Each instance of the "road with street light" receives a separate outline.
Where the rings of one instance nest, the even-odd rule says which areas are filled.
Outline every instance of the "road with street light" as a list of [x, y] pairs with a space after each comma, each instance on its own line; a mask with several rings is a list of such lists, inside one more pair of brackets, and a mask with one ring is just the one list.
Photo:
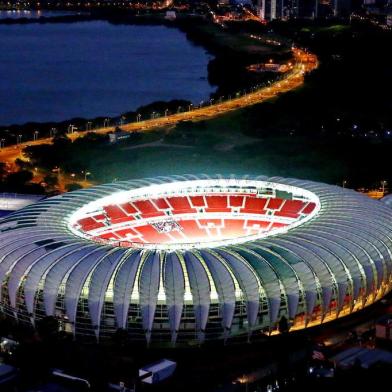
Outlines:
[[[209, 104], [199, 107], [189, 106], [188, 110], [180, 111], [174, 114], [169, 115], [167, 111], [161, 116], [156, 113], [148, 119], [142, 119], [140, 113], [136, 117], [136, 121], [131, 123], [121, 124], [121, 130], [129, 132], [146, 132], [161, 127], [170, 126], [182, 121], [198, 121], [210, 119], [228, 112], [267, 101], [281, 94], [295, 89], [301, 86], [304, 82], [304, 75], [318, 67], [318, 61], [315, 55], [300, 49], [293, 49], [294, 65], [290, 66], [291, 70], [285, 73], [282, 79], [277, 81], [266, 87], [254, 90], [247, 94], [242, 95], [238, 94], [232, 99], [224, 101], [216, 101], [210, 100]], [[52, 138], [38, 138], [39, 130], [34, 133], [34, 140], [22, 142], [22, 138], [19, 137], [16, 145], [7, 146], [0, 148], [0, 161], [8, 164], [11, 170], [15, 166], [14, 163], [17, 158], [24, 159], [23, 150], [25, 147], [52, 143]], [[104, 127], [97, 129], [91, 129], [91, 123], [87, 127], [87, 131], [103, 134], [114, 131], [116, 126], [110, 126], [110, 119], [105, 119], [104, 123]], [[82, 137], [86, 133], [76, 131], [72, 123], [69, 127], [67, 136], [72, 140]]]

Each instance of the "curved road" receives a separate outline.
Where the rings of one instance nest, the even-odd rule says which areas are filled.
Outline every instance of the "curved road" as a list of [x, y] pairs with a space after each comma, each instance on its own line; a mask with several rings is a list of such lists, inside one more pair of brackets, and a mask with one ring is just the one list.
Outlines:
[[[297, 88], [304, 83], [304, 74], [309, 72], [318, 67], [318, 61], [315, 55], [299, 49], [293, 49], [293, 55], [295, 60], [293, 68], [290, 72], [286, 73], [284, 79], [273, 83], [273, 84], [237, 98], [184, 112], [179, 113], [148, 120], [130, 123], [122, 125], [121, 129], [131, 132], [138, 131], [148, 131], [159, 127], [176, 124], [181, 121], [199, 121], [209, 119], [234, 110], [260, 103], [277, 96], [280, 94]], [[5, 147], [0, 150], [0, 161], [9, 164], [11, 168], [17, 158], [23, 158], [23, 149], [27, 146], [52, 143], [52, 138], [42, 138], [35, 141], [29, 141], [18, 144]], [[96, 129], [91, 131], [92, 132], [103, 134], [109, 132], [114, 131], [115, 126]], [[76, 132], [66, 135], [72, 140], [83, 136], [86, 132]]]

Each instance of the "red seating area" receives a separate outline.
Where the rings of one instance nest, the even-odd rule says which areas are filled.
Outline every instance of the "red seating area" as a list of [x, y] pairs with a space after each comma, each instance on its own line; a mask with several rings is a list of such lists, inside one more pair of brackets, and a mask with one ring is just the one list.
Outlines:
[[303, 214], [308, 215], [311, 213], [312, 213], [316, 206], [316, 204], [312, 202], [309, 202], [302, 211]]
[[121, 236], [119, 236], [115, 233], [110, 231], [111, 232], [109, 232], [102, 234], [99, 236], [101, 239], [112, 240], [116, 241], [121, 239]]
[[105, 226], [104, 223], [100, 222], [98, 222], [92, 217], [88, 217], [79, 220], [78, 223], [81, 226], [82, 230], [86, 232], [100, 228]]
[[196, 220], [187, 220], [179, 222], [184, 233], [186, 233], [186, 237], [191, 239], [204, 238], [205, 238], [207, 234], [205, 230], [199, 227]]
[[244, 201], [245, 196], [231, 196], [230, 195], [229, 200], [230, 207], [243, 207]]
[[205, 198], [208, 206], [205, 211], [208, 212], [231, 212], [231, 207], [228, 206], [228, 197], [226, 196], [206, 196]]
[[172, 212], [173, 214], [177, 214], [192, 213], [197, 212], [197, 210], [191, 206], [189, 199], [186, 195], [185, 197], [175, 197], [165, 198], [172, 207]]
[[286, 200], [279, 211], [276, 211], [275, 214], [276, 216], [280, 216], [292, 218], [298, 218], [300, 212], [304, 207], [306, 203], [302, 201], [298, 200]]
[[193, 206], [196, 207], [205, 207], [205, 200], [203, 196], [189, 196], [190, 199]]
[[270, 229], [274, 229], [281, 228], [286, 226], [288, 225], [283, 223], [277, 222], [273, 222], [271, 226], [270, 225]]
[[[102, 215], [106, 219], [106, 217], [110, 220], [111, 225], [112, 224], [117, 224], [127, 222], [135, 219], [134, 218], [133, 216], [128, 216], [123, 209], [119, 206], [113, 205], [109, 205], [111, 206], [105, 206], [104, 209], [105, 213], [106, 211], [106, 216]], [[94, 216], [95, 220], [98, 215]]]
[[271, 223], [272, 222], [265, 221], [253, 220], [249, 220], [247, 221], [246, 222], [246, 228], [253, 229], [256, 227], [260, 227], [262, 229], [266, 230], [270, 227]]
[[245, 220], [226, 219], [222, 228], [221, 229], [221, 235], [227, 238], [230, 238], [238, 236], [238, 233], [245, 232], [247, 231], [244, 228], [245, 224]]
[[121, 229], [114, 232], [121, 238], [125, 238], [129, 236], [137, 236], [138, 234], [134, 229], [130, 228], [124, 228], [126, 229]]
[[138, 212], [136, 208], [132, 205], [129, 203], [124, 203], [119, 206], [129, 215], [130, 215], [134, 214]]
[[140, 235], [142, 242], [149, 243], [167, 243], [171, 242], [171, 240], [169, 236], [165, 233], [161, 233], [156, 230], [153, 226], [149, 225], [142, 225], [144, 226], [139, 226], [134, 228]]
[[173, 238], [175, 242], [180, 242], [184, 241], [184, 238], [187, 238], [186, 235], [184, 235], [183, 231], [171, 231], [169, 236]]
[[270, 198], [269, 200], [268, 198], [267, 208], [271, 210], [279, 210], [281, 207], [284, 201], [283, 199], [277, 198]]
[[242, 214], [243, 213], [260, 214], [265, 214], [265, 212], [264, 208], [267, 203], [268, 199], [251, 197], [247, 197], [245, 201], [245, 207], [240, 210]]
[[[256, 234], [273, 228], [285, 226], [287, 224], [273, 223], [267, 221], [236, 219], [201, 219], [189, 220], [178, 220], [179, 230], [173, 230], [168, 233], [159, 232], [151, 225], [141, 223], [141, 225], [117, 230], [111, 230], [98, 235], [100, 239], [116, 241], [125, 241], [147, 243], [166, 243], [196, 241], [202, 241], [214, 237], [223, 239], [227, 239]], [[93, 220], [92, 218], [88, 218], [90, 226]]]
[[109, 219], [113, 222], [114, 220], [123, 218], [128, 216], [127, 215], [126, 213], [120, 206], [114, 205], [108, 205], [110, 206], [106, 206], [103, 208], [107, 215]]
[[[198, 212], [202, 207], [204, 212], [209, 213], [213, 213], [224, 212], [229, 213], [233, 211], [233, 208], [239, 208], [239, 213], [250, 214], [266, 214], [268, 210], [273, 211], [275, 216], [291, 218], [298, 218], [300, 214], [308, 215], [315, 209], [315, 203], [311, 202], [304, 202], [300, 200], [292, 200], [257, 198], [253, 195], [243, 196], [221, 195], [208, 195], [204, 196], [190, 196], [172, 197], [149, 200], [142, 200], [116, 205], [110, 205], [103, 207], [105, 214], [98, 214], [92, 217], [96, 221], [104, 221], [108, 217], [113, 224], [134, 220], [135, 215], [145, 218], [164, 216], [166, 211], [171, 212], [173, 215]], [[81, 225], [86, 226], [81, 220]]]
[[222, 226], [222, 219], [198, 219], [199, 224], [203, 227], [218, 227]]
[[[117, 205], [108, 205], [103, 207], [103, 212], [95, 215], [78, 220], [76, 224], [82, 231], [89, 232], [100, 229], [97, 235], [102, 239], [120, 241], [129, 241], [149, 243], [167, 243], [205, 240], [213, 237], [225, 239], [256, 234], [283, 227], [290, 223], [291, 219], [296, 219], [303, 215], [307, 215], [314, 211], [316, 203], [297, 200], [288, 200], [277, 198], [260, 198], [253, 194], [246, 195], [240, 194], [233, 195], [223, 194], [205, 194], [207, 195], [179, 196], [167, 197], [148, 200], [138, 200]], [[169, 232], [160, 232], [152, 225], [146, 223], [143, 219], [172, 215], [191, 214], [194, 213], [205, 213], [206, 215], [193, 219], [175, 220], [181, 229], [173, 229]], [[232, 219], [229, 215], [224, 218], [208, 218], [208, 213], [215, 213], [252, 214], [251, 219], [247, 219], [242, 215]], [[274, 216], [289, 219], [289, 221], [277, 222], [270, 219]], [[111, 225], [126, 223], [116, 228]], [[128, 228], [126, 222], [133, 223]], [[254, 217], [259, 214], [260, 220]]]
[[173, 230], [168, 233], [158, 232], [153, 225], [143, 224], [139, 226], [110, 231], [99, 234], [99, 239], [123, 242], [156, 243], [167, 243], [201, 241], [214, 237], [218, 239], [227, 239], [245, 236], [254, 235], [274, 228], [286, 226], [286, 224], [278, 223], [272, 223], [267, 221], [236, 219], [200, 219], [190, 220], [178, 220], [179, 230]]
[[152, 200], [155, 205], [156, 205], [158, 209], [164, 210], [166, 209], [170, 209], [170, 206], [166, 200], [167, 199], [156, 199]]
[[161, 211], [159, 211], [155, 205], [149, 200], [142, 200], [138, 201], [135, 201], [131, 204], [139, 211], [142, 218], [149, 218], [154, 217], [161, 216], [165, 215], [165, 213]]

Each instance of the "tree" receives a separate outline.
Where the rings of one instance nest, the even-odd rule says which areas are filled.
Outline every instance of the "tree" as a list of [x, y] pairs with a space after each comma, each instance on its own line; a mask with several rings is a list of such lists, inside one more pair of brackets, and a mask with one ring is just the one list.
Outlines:
[[20, 171], [9, 174], [6, 178], [6, 183], [9, 188], [13, 190], [15, 190], [19, 189], [23, 187], [29, 182], [33, 179], [33, 173], [27, 170], [20, 170]]
[[0, 179], [3, 180], [7, 173], [7, 168], [6, 163], [2, 162], [0, 162]]
[[54, 187], [58, 185], [58, 177], [50, 174], [49, 174], [45, 176], [43, 180], [49, 187]]
[[15, 164], [19, 167], [20, 170], [27, 170], [31, 168], [32, 167], [31, 163], [22, 159], [18, 158], [15, 160]]
[[68, 192], [74, 191], [84, 188], [78, 183], [70, 183], [65, 186], [65, 187]]

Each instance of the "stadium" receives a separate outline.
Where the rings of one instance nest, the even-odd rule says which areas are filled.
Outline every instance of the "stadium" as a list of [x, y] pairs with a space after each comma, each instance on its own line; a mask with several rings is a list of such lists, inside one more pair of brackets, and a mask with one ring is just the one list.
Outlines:
[[132, 340], [156, 344], [199, 344], [206, 340], [240, 338], [250, 339], [261, 334], [276, 334], [281, 319], [287, 319], [291, 331], [321, 324], [355, 312], [377, 301], [391, 289], [392, 257], [392, 208], [351, 190], [309, 181], [274, 177], [186, 175], [118, 182], [59, 195], [28, 206], [0, 220], [0, 280], [2, 284], [0, 303], [2, 312], [22, 323], [33, 324], [46, 316], [57, 317], [62, 329], [80, 338], [106, 339], [124, 328]]

